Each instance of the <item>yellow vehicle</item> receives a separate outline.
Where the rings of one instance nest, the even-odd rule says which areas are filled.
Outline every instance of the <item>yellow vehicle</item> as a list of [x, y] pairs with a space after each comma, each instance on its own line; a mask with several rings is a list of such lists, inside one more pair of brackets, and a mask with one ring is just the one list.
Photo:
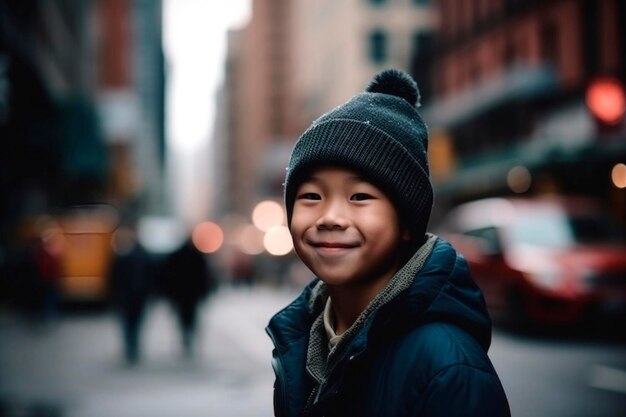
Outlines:
[[49, 258], [54, 259], [57, 284], [61, 298], [66, 301], [95, 302], [105, 301], [108, 293], [108, 271], [112, 257], [111, 237], [117, 225], [118, 219], [117, 212], [110, 206], [98, 204], [74, 207], [56, 216], [42, 215], [33, 220], [27, 235], [48, 254]]
[[77, 206], [60, 217], [60, 225], [63, 232], [64, 244], [61, 260], [60, 290], [63, 297], [70, 300], [91, 301], [101, 301], [106, 298], [108, 291], [108, 270], [112, 257], [111, 239], [118, 222], [117, 212], [111, 206], [103, 205]]

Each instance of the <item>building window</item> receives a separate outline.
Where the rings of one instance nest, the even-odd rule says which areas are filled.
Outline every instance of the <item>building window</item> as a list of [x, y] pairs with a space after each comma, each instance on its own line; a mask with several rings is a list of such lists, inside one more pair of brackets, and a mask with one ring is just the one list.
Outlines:
[[433, 87], [433, 80], [431, 76], [431, 66], [434, 59], [434, 35], [430, 32], [419, 31], [413, 34], [412, 39], [411, 60], [410, 69], [419, 87], [421, 95], [421, 100], [423, 104], [427, 103], [430, 98]]
[[379, 64], [383, 63], [387, 60], [388, 46], [388, 36], [383, 30], [377, 29], [372, 32], [369, 37], [369, 50], [370, 58], [374, 63]]
[[557, 26], [552, 21], [545, 21], [541, 28], [541, 57], [544, 62], [553, 65], [558, 63], [559, 52], [558, 41], [559, 34]]
[[371, 5], [376, 6], [376, 7], [385, 5], [387, 2], [387, 0], [368, 0], [368, 1]]
[[479, 22], [484, 22], [487, 18], [489, 14], [489, 0], [476, 0], [475, 3], [475, 7], [476, 11], [475, 13], [476, 17]]
[[518, 46], [514, 39], [510, 38], [506, 40], [504, 51], [504, 62], [507, 67], [511, 67], [517, 63], [519, 57], [519, 53]]

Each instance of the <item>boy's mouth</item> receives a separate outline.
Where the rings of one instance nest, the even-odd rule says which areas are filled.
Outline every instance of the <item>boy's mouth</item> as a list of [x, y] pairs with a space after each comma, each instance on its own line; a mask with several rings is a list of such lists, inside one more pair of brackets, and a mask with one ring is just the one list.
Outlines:
[[327, 256], [337, 256], [342, 255], [359, 246], [353, 243], [337, 242], [311, 242], [311, 245], [319, 254]]
[[311, 242], [311, 245], [315, 247], [323, 248], [336, 249], [347, 249], [356, 247], [357, 245], [353, 243], [333, 242]]

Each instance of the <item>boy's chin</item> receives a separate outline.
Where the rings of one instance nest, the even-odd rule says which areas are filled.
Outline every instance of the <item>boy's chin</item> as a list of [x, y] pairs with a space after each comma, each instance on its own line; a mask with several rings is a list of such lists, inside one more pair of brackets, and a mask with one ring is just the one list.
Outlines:
[[351, 287], [356, 288], [364, 286], [369, 286], [372, 282], [377, 280], [371, 277], [365, 276], [348, 276], [344, 275], [340, 276], [326, 275], [315, 275], [323, 282], [330, 287], [345, 288], [349, 288]]

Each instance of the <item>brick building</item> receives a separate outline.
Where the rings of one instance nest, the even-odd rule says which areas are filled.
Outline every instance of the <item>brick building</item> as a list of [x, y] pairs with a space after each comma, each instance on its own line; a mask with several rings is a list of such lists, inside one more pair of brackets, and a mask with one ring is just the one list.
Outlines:
[[[553, 0], [549, 1], [515, 0], [439, 0], [436, 4], [441, 23], [430, 59], [433, 97], [423, 111], [432, 131], [431, 148], [439, 207], [483, 196], [521, 192], [525, 193], [552, 192], [593, 194], [603, 199], [623, 218], [626, 211], [624, 191], [611, 183], [610, 172], [615, 165], [626, 160], [626, 135], [623, 113], [610, 123], [604, 122], [590, 108], [586, 99], [589, 87], [600, 80], [608, 80], [614, 95], [623, 99], [626, 70], [625, 27], [626, 3], [615, 0]], [[511, 187], [515, 172], [527, 176], [527, 187]]]

